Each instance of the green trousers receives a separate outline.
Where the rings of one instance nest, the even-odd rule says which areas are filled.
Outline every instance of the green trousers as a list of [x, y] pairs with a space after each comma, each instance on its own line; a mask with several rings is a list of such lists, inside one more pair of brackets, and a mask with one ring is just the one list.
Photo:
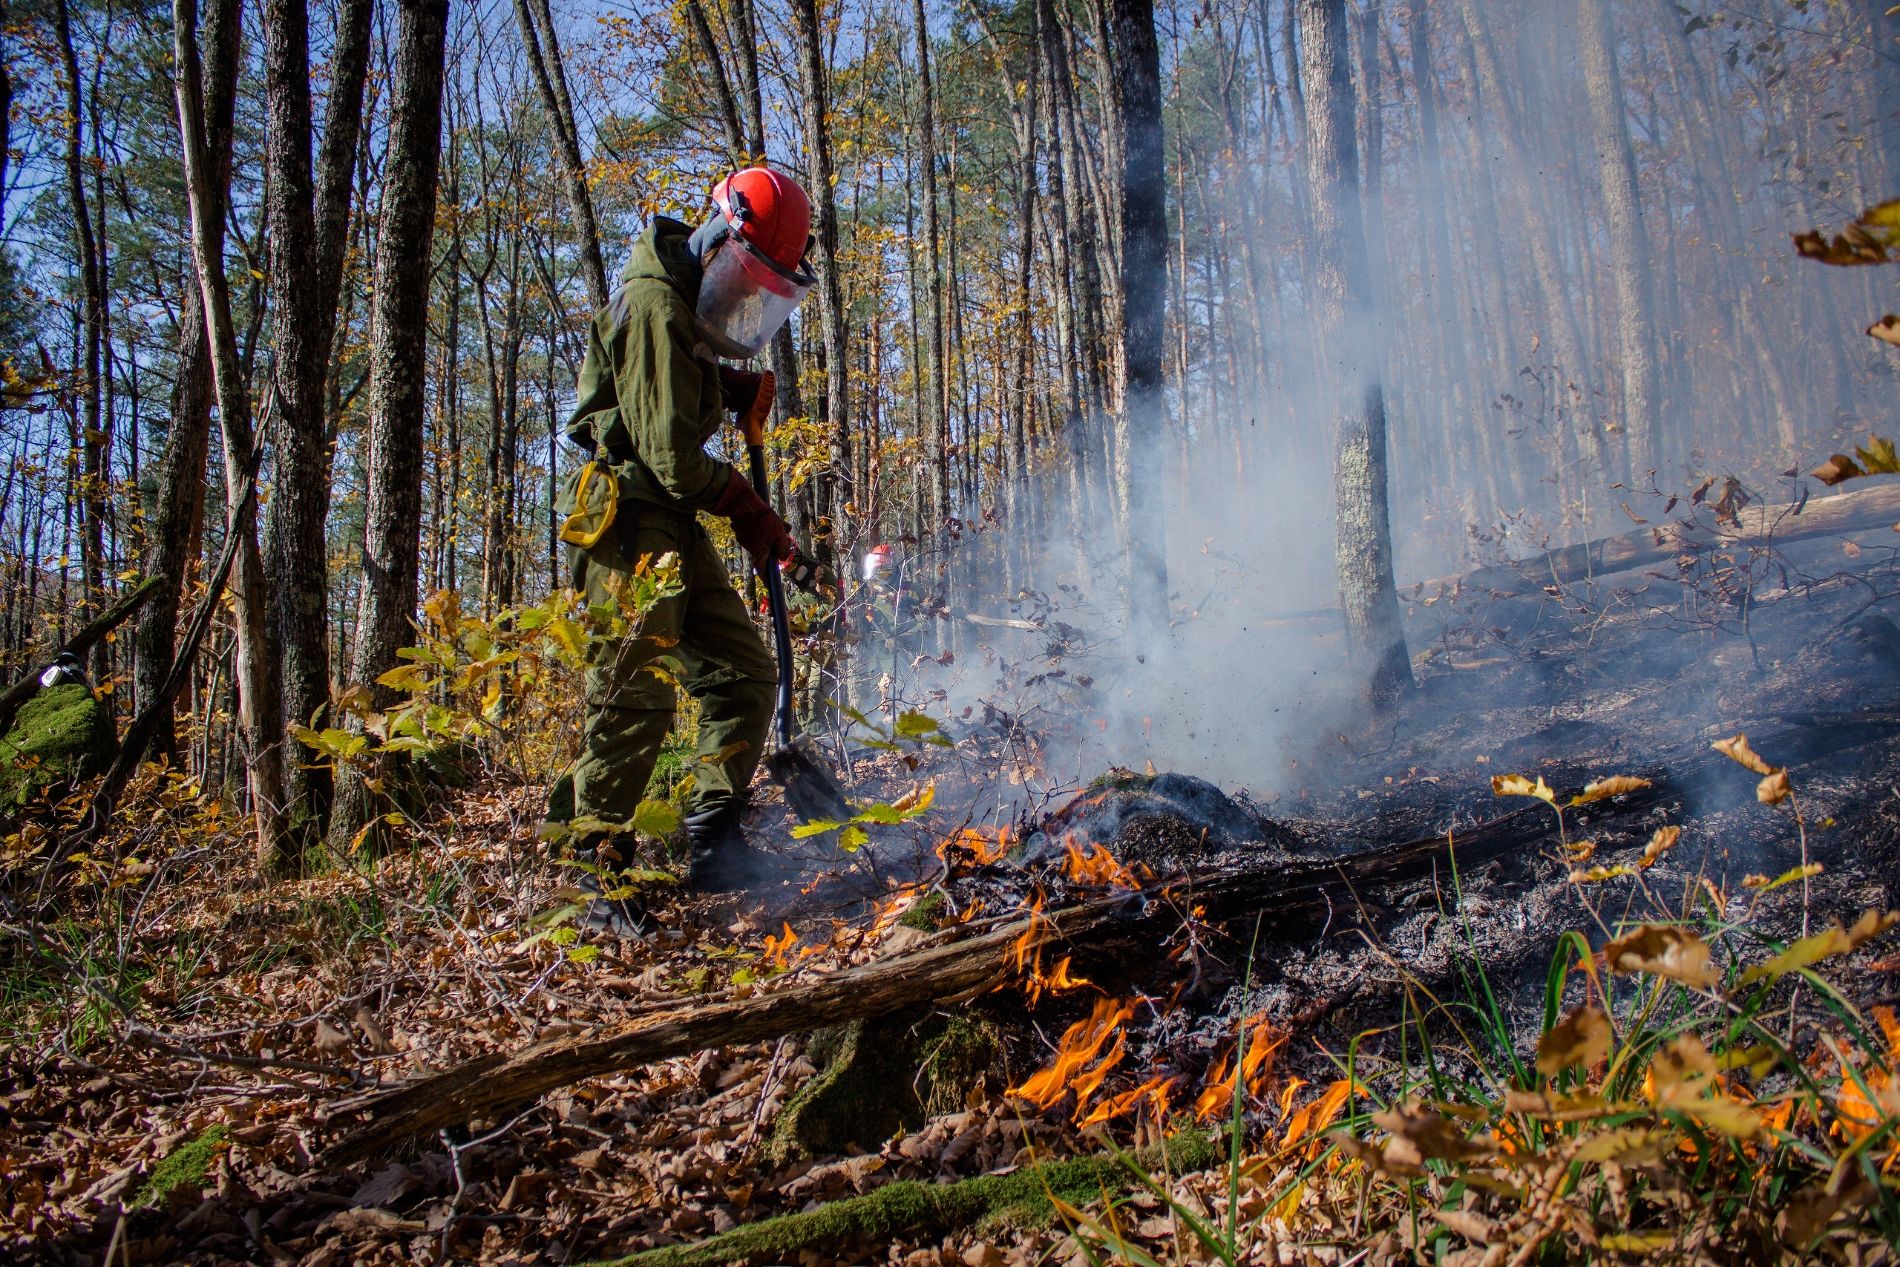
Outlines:
[[624, 502], [608, 535], [587, 552], [573, 552], [574, 576], [590, 605], [605, 602], [617, 581], [640, 557], [677, 553], [683, 590], [659, 603], [585, 671], [586, 714], [582, 752], [550, 796], [550, 819], [561, 819], [570, 787], [572, 815], [617, 822], [629, 821], [645, 793], [677, 703], [673, 683], [654, 661], [670, 653], [683, 667], [679, 682], [701, 704], [696, 763], [689, 812], [712, 811], [743, 799], [761, 757], [775, 702], [776, 668], [720, 558], [694, 515]]

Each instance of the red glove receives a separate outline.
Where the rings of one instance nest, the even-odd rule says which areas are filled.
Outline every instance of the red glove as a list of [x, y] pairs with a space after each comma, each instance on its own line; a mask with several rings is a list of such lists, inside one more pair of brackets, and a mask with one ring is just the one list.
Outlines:
[[762, 373], [738, 369], [723, 364], [718, 367], [718, 376], [725, 409], [743, 417], [754, 405], [766, 376]]
[[710, 509], [712, 514], [730, 519], [735, 537], [751, 556], [755, 566], [761, 570], [771, 562], [790, 558], [796, 549], [787, 525], [758, 494], [742, 474], [734, 467], [720, 498]]

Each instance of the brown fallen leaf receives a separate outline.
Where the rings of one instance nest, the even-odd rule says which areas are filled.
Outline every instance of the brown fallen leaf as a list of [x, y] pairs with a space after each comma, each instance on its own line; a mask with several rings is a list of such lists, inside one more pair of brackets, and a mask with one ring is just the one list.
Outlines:
[[1579, 1067], [1588, 1069], [1607, 1057], [1611, 1040], [1611, 1026], [1605, 1013], [1594, 1007], [1581, 1007], [1571, 1013], [1543, 1035], [1539, 1042], [1536, 1068], [1551, 1078], [1568, 1068]]
[[1756, 792], [1758, 800], [1762, 803], [1770, 805], [1778, 805], [1789, 797], [1791, 790], [1786, 770], [1776, 770], [1760, 780]]
[[1824, 462], [1812, 470], [1810, 474], [1826, 486], [1833, 487], [1854, 478], [1862, 477], [1867, 474], [1853, 459], [1843, 454], [1835, 453]]
[[1678, 981], [1697, 989], [1709, 989], [1717, 983], [1719, 976], [1712, 963], [1710, 949], [1698, 936], [1682, 928], [1666, 925], [1644, 925], [1609, 942], [1603, 949], [1610, 972], [1625, 975], [1645, 973]]
[[1722, 753], [1758, 775], [1767, 776], [1776, 772], [1778, 767], [1773, 766], [1752, 749], [1745, 733], [1739, 733], [1729, 738], [1715, 741], [1710, 746], [1715, 750]]
[[1613, 776], [1589, 783], [1576, 795], [1571, 798], [1570, 805], [1575, 806], [1589, 804], [1653, 786], [1650, 779], [1632, 776]]
[[359, 1007], [354, 1014], [354, 1022], [363, 1034], [372, 1052], [376, 1054], [389, 1054], [396, 1050], [385, 1031], [379, 1023], [373, 1012], [366, 1007]]
[[1638, 863], [1639, 869], [1647, 869], [1676, 844], [1682, 832], [1681, 826], [1669, 825], [1658, 828], [1644, 849]]
[[352, 1051], [352, 1046], [348, 1037], [326, 1020], [319, 1018], [316, 1024], [314, 1039], [314, 1044], [318, 1051], [328, 1056], [335, 1057], [349, 1056]]

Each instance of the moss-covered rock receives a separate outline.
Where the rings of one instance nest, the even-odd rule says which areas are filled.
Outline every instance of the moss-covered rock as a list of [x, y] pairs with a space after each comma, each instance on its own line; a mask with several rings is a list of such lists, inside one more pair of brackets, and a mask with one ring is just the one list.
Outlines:
[[985, 1026], [964, 1017], [920, 1010], [826, 1028], [815, 1036], [809, 1055], [821, 1071], [788, 1102], [775, 1121], [767, 1152], [777, 1161], [875, 1148], [902, 1129], [915, 1129], [931, 1114], [961, 1110], [968, 1092], [993, 1066], [1001, 1049]]
[[208, 1180], [212, 1164], [225, 1146], [226, 1132], [223, 1126], [212, 1126], [195, 1138], [177, 1147], [152, 1169], [128, 1208], [136, 1209], [151, 1206], [163, 1206], [175, 1192], [201, 1192]]
[[48, 791], [58, 792], [78, 780], [105, 772], [117, 751], [116, 733], [108, 711], [82, 683], [68, 683], [39, 691], [21, 707], [10, 730], [0, 740], [0, 815], [17, 811], [33, 798]]

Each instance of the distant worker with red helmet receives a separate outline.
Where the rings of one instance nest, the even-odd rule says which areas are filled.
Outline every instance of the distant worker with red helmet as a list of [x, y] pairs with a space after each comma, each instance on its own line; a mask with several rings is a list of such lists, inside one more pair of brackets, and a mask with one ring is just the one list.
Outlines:
[[[661, 215], [640, 235], [609, 303], [593, 319], [568, 439], [594, 452], [592, 496], [612, 498], [587, 525], [588, 476], [571, 474], [557, 512], [568, 517], [570, 580], [592, 606], [610, 601], [643, 557], [678, 556], [681, 592], [663, 599], [585, 673], [586, 713], [582, 752], [550, 796], [550, 819], [629, 824], [646, 789], [675, 710], [674, 686], [651, 668], [662, 654], [678, 657], [684, 687], [700, 704], [697, 763], [684, 826], [693, 848], [689, 884], [702, 892], [743, 888], [777, 872], [772, 860], [747, 846], [741, 828], [749, 788], [773, 714], [776, 669], [697, 514], [722, 516], [757, 568], [784, 565], [798, 581], [814, 574], [783, 522], [738, 468], [704, 452], [726, 415], [770, 407], [768, 376], [719, 363], [758, 355], [816, 282], [804, 263], [810, 240], [810, 202], [797, 181], [768, 168], [754, 166], [719, 181], [708, 218], [696, 229]], [[626, 934], [638, 931], [639, 908], [596, 895], [582, 923]], [[631, 861], [629, 835], [595, 833], [580, 840], [582, 856], [607, 868]]]

